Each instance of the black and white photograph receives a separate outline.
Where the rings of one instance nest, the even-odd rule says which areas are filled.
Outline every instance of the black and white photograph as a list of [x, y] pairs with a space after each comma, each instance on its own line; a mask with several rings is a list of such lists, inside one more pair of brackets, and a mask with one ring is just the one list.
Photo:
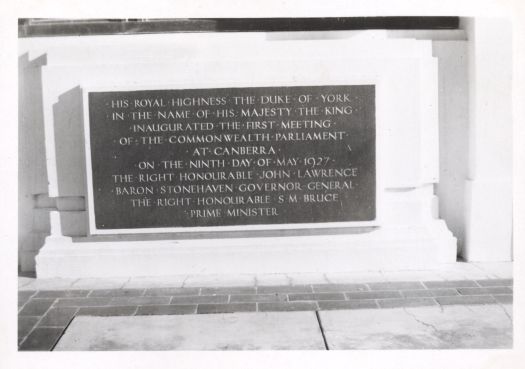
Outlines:
[[6, 177], [14, 177], [0, 192], [15, 207], [2, 215], [6, 228], [6, 272], [12, 292], [1, 315], [5, 332], [6, 368], [376, 368], [519, 368], [523, 363], [523, 318], [518, 309], [520, 245], [516, 236], [524, 231], [517, 218], [523, 204], [521, 160], [523, 131], [522, 71], [523, 7], [512, 2], [482, 1], [487, 7], [440, 6], [411, 8], [409, 0], [383, 9], [376, 5], [285, 2], [253, 5], [232, 1], [227, 6], [188, 6], [178, 11], [162, 2], [156, 12], [122, 9], [96, 1], [92, 7], [60, 8], [61, 1], [38, 4], [26, 0], [19, 8], [10, 4], [10, 83], [2, 87], [2, 100], [12, 113], [6, 121], [13, 139], [6, 147]]

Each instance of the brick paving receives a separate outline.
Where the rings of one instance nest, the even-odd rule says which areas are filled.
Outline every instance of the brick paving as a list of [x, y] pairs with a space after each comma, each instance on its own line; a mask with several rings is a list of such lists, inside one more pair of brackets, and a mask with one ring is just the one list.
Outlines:
[[80, 315], [103, 316], [202, 314], [246, 312], [303, 311], [361, 309], [383, 309], [403, 307], [513, 303], [513, 279], [491, 279], [486, 280], [429, 281], [413, 282], [384, 282], [349, 284], [310, 284], [283, 286], [233, 287], [146, 288], [102, 289], [93, 290], [85, 289], [29, 291], [19, 291], [18, 302], [18, 336], [19, 350], [52, 350], [73, 318]]

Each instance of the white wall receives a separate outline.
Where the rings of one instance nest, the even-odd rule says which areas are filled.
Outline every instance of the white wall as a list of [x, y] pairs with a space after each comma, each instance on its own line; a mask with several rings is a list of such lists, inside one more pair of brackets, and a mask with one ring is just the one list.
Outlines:
[[466, 18], [461, 21], [468, 35], [469, 119], [468, 130], [468, 169], [465, 181], [465, 218], [464, 222], [465, 242], [462, 254], [465, 259], [471, 261], [512, 261], [512, 72], [512, 43], [511, 24], [508, 19], [496, 18]]
[[19, 136], [18, 178], [19, 188], [18, 197], [19, 207], [18, 216], [19, 264], [22, 271], [30, 271], [35, 269], [35, 257], [49, 232], [49, 208], [53, 207], [53, 203], [44, 200], [48, 191], [43, 113], [42, 82], [41, 77], [42, 71], [41, 67], [47, 62], [44, 55], [29, 61], [29, 54], [22, 54], [19, 59]]
[[440, 162], [440, 179], [435, 191], [439, 198], [439, 215], [447, 224], [458, 240], [458, 254], [462, 255], [465, 242], [465, 181], [467, 177], [468, 163], [468, 157], [467, 153], [469, 141], [468, 136], [468, 69], [467, 40], [454, 40], [440, 41], [433, 41], [433, 55], [438, 57], [439, 73], [439, 124], [440, 148], [439, 152]]

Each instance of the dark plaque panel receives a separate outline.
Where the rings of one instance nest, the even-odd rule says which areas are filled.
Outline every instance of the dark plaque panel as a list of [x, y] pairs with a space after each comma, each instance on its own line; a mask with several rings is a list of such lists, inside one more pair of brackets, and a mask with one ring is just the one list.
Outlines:
[[89, 126], [94, 212], [96, 228], [101, 230], [124, 229], [300, 223], [371, 221], [376, 218], [376, 172], [375, 89], [374, 85], [348, 85], [344, 86], [307, 86], [92, 92], [88, 92]]

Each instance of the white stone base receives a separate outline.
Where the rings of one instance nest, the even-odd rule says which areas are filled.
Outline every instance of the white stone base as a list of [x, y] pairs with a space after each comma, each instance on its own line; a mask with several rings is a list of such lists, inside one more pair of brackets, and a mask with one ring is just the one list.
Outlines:
[[75, 242], [69, 237], [48, 237], [36, 260], [37, 278], [66, 278], [159, 276], [187, 274], [296, 273], [314, 272], [321, 273], [373, 270], [410, 270], [436, 267], [444, 263], [456, 262], [456, 240], [440, 219], [417, 227], [380, 228], [366, 233], [346, 235], [329, 235], [185, 240], [86, 242]]
[[474, 180], [466, 180], [465, 185], [466, 208], [465, 241], [463, 255], [466, 261], [512, 261], [512, 181], [508, 179], [490, 179], [482, 178]]

